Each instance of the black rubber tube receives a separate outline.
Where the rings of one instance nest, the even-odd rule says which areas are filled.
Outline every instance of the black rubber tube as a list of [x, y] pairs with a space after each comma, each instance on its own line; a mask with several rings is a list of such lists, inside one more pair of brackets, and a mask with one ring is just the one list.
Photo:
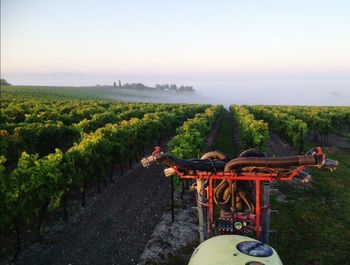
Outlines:
[[283, 167], [309, 165], [317, 165], [317, 158], [313, 155], [306, 156], [301, 156], [279, 157], [275, 158], [255, 157], [240, 157], [232, 160], [227, 163], [225, 167], [225, 171], [230, 171], [235, 169], [240, 166], [246, 166], [269, 167]]
[[219, 171], [223, 171], [224, 168], [226, 164], [224, 161], [217, 160], [213, 161], [209, 160], [201, 160], [195, 159], [189, 160], [179, 159], [175, 157], [169, 155], [165, 155], [167, 156], [162, 157], [162, 163], [168, 166], [175, 166], [181, 169], [188, 170], [196, 170], [212, 172]]

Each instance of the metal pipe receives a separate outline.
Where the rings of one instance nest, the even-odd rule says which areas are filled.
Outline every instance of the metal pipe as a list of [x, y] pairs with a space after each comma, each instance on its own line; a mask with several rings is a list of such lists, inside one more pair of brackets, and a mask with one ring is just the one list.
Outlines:
[[197, 204], [198, 220], [199, 224], [198, 225], [199, 236], [200, 242], [204, 242], [202, 241], [206, 240], [206, 228], [204, 214], [203, 209], [204, 211], [203, 203], [204, 203], [203, 199], [204, 185], [204, 180], [202, 179], [197, 178]]
[[260, 221], [261, 215], [260, 194], [260, 182], [258, 179], [256, 182], [256, 226], [255, 224], [256, 230], [256, 237], [259, 241], [260, 240], [261, 232]]
[[261, 241], [266, 244], [268, 244], [269, 234], [269, 227], [270, 207], [270, 183], [268, 182], [262, 182], [261, 195], [261, 204], [262, 208], [261, 219], [261, 224], [262, 230]]

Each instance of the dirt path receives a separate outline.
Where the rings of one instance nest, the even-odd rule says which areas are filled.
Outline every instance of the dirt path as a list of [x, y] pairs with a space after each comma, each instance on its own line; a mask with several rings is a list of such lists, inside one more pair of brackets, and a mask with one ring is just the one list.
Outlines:
[[294, 155], [298, 153], [291, 147], [291, 146], [284, 142], [276, 135], [270, 132], [270, 136], [266, 152], [268, 156], [283, 156]]
[[[346, 151], [350, 151], [350, 141], [348, 137], [343, 136], [334, 134], [330, 134], [329, 137], [329, 142], [327, 145], [327, 146], [334, 147], [345, 150]], [[319, 142], [317, 142], [315, 143], [321, 146], [324, 146], [324, 144]]]
[[144, 248], [161, 216], [168, 204], [170, 196], [169, 180], [163, 176], [162, 166], [158, 165], [148, 169], [144, 169], [139, 166], [122, 177], [118, 177], [117, 181], [109, 187], [90, 204], [86, 212], [80, 216], [78, 221], [69, 225], [62, 231], [51, 236], [41, 244], [37, 244], [28, 249], [20, 255], [19, 260], [14, 264], [121, 264], [136, 264]]
[[238, 147], [234, 145], [233, 140], [235, 139], [236, 131], [234, 130], [234, 126], [232, 114], [230, 112], [226, 112], [223, 117], [222, 120], [222, 124], [220, 128], [219, 129], [218, 134], [213, 145], [215, 148], [217, 150], [224, 153], [228, 158], [232, 158], [234, 157], [234, 153], [238, 152]]
[[213, 125], [212, 131], [211, 131], [206, 140], [207, 150], [208, 151], [212, 151], [210, 150], [215, 149], [215, 141], [219, 131], [220, 131], [224, 117], [224, 114], [222, 114], [215, 122]]

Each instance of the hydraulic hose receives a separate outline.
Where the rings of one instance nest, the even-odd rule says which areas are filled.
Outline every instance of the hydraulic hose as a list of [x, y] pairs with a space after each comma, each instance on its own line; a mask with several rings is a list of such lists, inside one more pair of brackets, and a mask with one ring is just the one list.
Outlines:
[[232, 182], [230, 181], [222, 180], [219, 184], [215, 189], [214, 194], [214, 202], [222, 207], [226, 210], [228, 211], [230, 208], [230, 198], [232, 191]]
[[265, 167], [269, 168], [280, 167], [301, 166], [303, 165], [308, 166], [312, 166], [319, 165], [322, 161], [320, 162], [317, 156], [313, 155], [309, 155], [305, 156], [299, 156], [279, 157], [275, 158], [263, 157], [240, 157], [232, 160], [227, 163], [225, 167], [224, 171], [230, 171], [238, 168], [239, 167], [248, 166]]
[[248, 208], [250, 213], [253, 214], [255, 213], [255, 209], [254, 205], [247, 197], [246, 193], [243, 191], [239, 191], [239, 193], [238, 193], [240, 198], [244, 201]]
[[179, 159], [175, 157], [168, 155], [164, 155], [161, 159], [162, 163], [168, 166], [175, 166], [179, 168], [179, 169], [188, 170], [197, 170], [206, 171], [210, 172], [223, 171], [226, 164], [226, 162], [218, 160], [200, 160], [196, 159], [190, 160]]
[[227, 159], [227, 157], [222, 153], [218, 151], [211, 151], [206, 153], [199, 159], [204, 160], [219, 160], [223, 161]]

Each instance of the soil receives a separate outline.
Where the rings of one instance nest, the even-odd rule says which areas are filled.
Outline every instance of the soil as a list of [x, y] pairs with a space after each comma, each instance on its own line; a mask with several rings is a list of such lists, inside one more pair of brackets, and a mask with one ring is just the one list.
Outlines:
[[66, 225], [58, 232], [45, 236], [43, 242], [32, 246], [20, 254], [19, 259], [13, 264], [121, 264], [136, 264], [155, 227], [160, 220], [170, 201], [170, 181], [163, 176], [163, 166], [157, 165], [145, 170], [139, 166], [123, 176], [115, 177], [116, 182], [105, 189], [101, 194], [93, 199], [88, 200], [88, 204], [78, 218]]
[[270, 136], [267, 148], [267, 152], [266, 152], [268, 156], [283, 156], [294, 155], [298, 153], [290, 146], [290, 145], [286, 143], [280, 138], [276, 135], [270, 132]]
[[242, 146], [241, 138], [240, 135], [240, 131], [237, 124], [233, 121], [232, 124], [232, 129], [233, 133], [232, 138], [232, 143], [233, 153], [236, 157], [237, 156], [243, 151], [241, 146]]
[[[341, 135], [334, 134], [330, 134], [329, 137], [327, 146], [334, 147], [347, 150], [348, 152], [350, 149], [350, 142], [349, 138], [345, 137]], [[325, 144], [319, 143], [317, 143], [318, 145], [322, 146]]]
[[216, 137], [218, 133], [219, 132], [222, 125], [222, 120], [223, 122], [224, 115], [222, 114], [215, 122], [213, 126], [212, 130], [208, 136], [206, 142], [207, 147], [207, 151], [212, 151], [210, 150], [214, 149]]

